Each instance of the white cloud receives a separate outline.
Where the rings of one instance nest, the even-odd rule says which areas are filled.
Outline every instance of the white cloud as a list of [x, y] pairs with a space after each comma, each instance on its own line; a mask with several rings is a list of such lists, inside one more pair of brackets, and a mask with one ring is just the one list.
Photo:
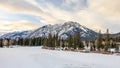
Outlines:
[[[44, 23], [49, 23], [54, 24], [63, 22], [68, 21], [75, 21], [80, 22], [80, 24], [84, 25], [90, 28], [98, 31], [100, 29], [105, 32], [106, 29], [109, 28], [112, 30], [113, 29], [113, 33], [115, 30], [116, 32], [119, 31], [120, 27], [118, 26], [120, 26], [119, 21], [120, 23], [120, 0], [113, 0], [115, 1], [111, 0], [62, 0], [65, 1], [61, 4], [64, 9], [60, 8], [62, 6], [56, 6], [50, 3], [45, 1], [43, 3], [39, 3], [35, 1], [37, 0], [15, 0], [9, 1], [11, 0], [0, 0], [0, 5], [1, 9], [2, 9], [13, 12], [14, 14], [14, 12], [19, 13], [30, 14], [34, 15], [39, 16], [44, 19]], [[74, 11], [69, 11], [65, 9], [70, 9]], [[117, 25], [116, 27], [113, 26]], [[45, 5], [42, 5], [43, 4]], [[114, 30], [113, 28], [114, 27]]]
[[18, 12], [21, 13], [31, 13], [42, 12], [39, 8], [34, 6], [27, 2], [25, 1], [27, 0], [11, 0], [13, 1], [9, 0], [0, 0], [0, 8], [5, 10], [14, 12], [15, 14], [15, 12], [18, 13]]
[[13, 1], [9, 0], [0, 0], [0, 9], [1, 9], [12, 12], [13, 13], [27, 14], [29, 14], [42, 17], [44, 19], [46, 19], [46, 23], [52, 22], [56, 22], [56, 20], [50, 13], [46, 13], [44, 7], [41, 7], [41, 5], [37, 5], [37, 2], [34, 0], [29, 1], [27, 0], [11, 0]]
[[0, 33], [4, 33], [8, 32], [19, 31], [29, 30], [38, 29], [36, 28], [40, 26], [40, 24], [33, 23], [28, 21], [22, 20], [20, 21], [13, 22], [7, 21], [0, 21], [1, 22], [0, 27]]
[[64, 0], [62, 4], [62, 7], [65, 8], [69, 9], [70, 11], [73, 10], [71, 11], [81, 10], [87, 8], [87, 0]]
[[104, 15], [113, 16], [119, 16], [120, 18], [120, 6], [119, 8], [120, 4], [120, 0], [89, 0], [90, 4], [90, 6], [89, 6], [92, 11], [95, 11], [100, 13]]

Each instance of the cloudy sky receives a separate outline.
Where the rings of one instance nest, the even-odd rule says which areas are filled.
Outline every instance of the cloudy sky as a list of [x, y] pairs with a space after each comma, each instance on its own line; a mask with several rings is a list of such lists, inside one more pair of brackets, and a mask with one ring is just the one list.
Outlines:
[[120, 0], [0, 0], [0, 33], [4, 33], [8, 32], [17, 31], [30, 30], [35, 29], [42, 26], [47, 24], [51, 24], [62, 23], [68, 21], [72, 21], [79, 22], [80, 24], [85, 26], [96, 31], [101, 30], [103, 31], [101, 32], [105, 32], [107, 28], [109, 28], [111, 33], [113, 33], [120, 32]]

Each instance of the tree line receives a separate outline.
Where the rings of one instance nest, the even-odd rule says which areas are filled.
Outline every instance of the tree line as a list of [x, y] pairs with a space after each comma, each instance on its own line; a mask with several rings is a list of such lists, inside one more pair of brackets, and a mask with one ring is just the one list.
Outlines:
[[66, 48], [64, 47], [68, 48], [72, 48], [77, 49], [77, 48], [82, 49], [84, 48], [82, 41], [80, 37], [80, 32], [77, 32], [74, 36], [70, 35], [67, 39], [64, 39], [58, 36], [58, 34], [52, 35], [51, 33], [47, 36], [49, 37], [44, 37], [30, 38], [24, 38], [10, 39], [6, 38], [4, 39], [0, 39], [0, 47], [6, 46], [9, 47], [10, 45], [14, 45], [29, 46], [41, 46], [41, 45], [45, 47], [49, 47], [54, 48], [56, 47], [57, 48], [61, 47]]
[[41, 45], [45, 48], [55, 49], [56, 48], [62, 48], [72, 50], [83, 50], [86, 48], [84, 47], [89, 48], [90, 48], [91, 51], [96, 51], [96, 50], [100, 51], [101, 50], [108, 51], [109, 48], [114, 48], [118, 50], [119, 48], [119, 47], [116, 43], [116, 42], [120, 42], [120, 37], [112, 38], [110, 38], [109, 30], [107, 28], [106, 36], [104, 39], [102, 36], [101, 31], [99, 31], [98, 36], [96, 40], [88, 41], [82, 41], [81, 38], [80, 32], [77, 32], [73, 35], [68, 35], [70, 36], [66, 39], [59, 37], [58, 34], [52, 35], [51, 33], [46, 37], [42, 37], [28, 38], [24, 38], [10, 39], [6, 38], [4, 39], [0, 39], [0, 47], [6, 46], [9, 47], [10, 45], [14, 45], [29, 46], [41, 46]]
[[101, 31], [99, 31], [98, 37], [96, 41], [96, 44], [97, 50], [101, 50], [108, 51], [108, 49], [113, 48], [116, 50], [119, 50], [120, 44], [118, 45], [117, 46], [117, 42], [120, 42], [120, 37], [111, 38], [109, 33], [109, 29], [107, 29], [106, 36], [104, 39], [102, 36]]

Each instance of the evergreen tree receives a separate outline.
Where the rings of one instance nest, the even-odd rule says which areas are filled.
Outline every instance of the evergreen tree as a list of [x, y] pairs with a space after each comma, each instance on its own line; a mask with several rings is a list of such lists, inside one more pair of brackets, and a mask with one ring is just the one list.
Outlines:
[[56, 46], [59, 47], [60, 47], [60, 38], [57, 38], [56, 42]]
[[38, 43], [38, 38], [35, 38], [35, 46], [36, 46], [40, 45]]
[[19, 45], [21, 45], [22, 47], [23, 43], [23, 38], [19, 38]]
[[3, 47], [3, 41], [4, 40], [0, 39], [0, 47]]
[[53, 46], [52, 41], [52, 35], [50, 33], [48, 36], [48, 46], [51, 47]]
[[9, 48], [10, 44], [8, 43], [10, 43], [10, 39], [7, 39], [7, 44]]
[[81, 38], [80, 33], [81, 32], [77, 32], [74, 37], [74, 49], [78, 48], [83, 49], [84, 47], [83, 43], [82, 42], [80, 36]]
[[105, 40], [105, 51], [107, 51], [110, 46], [110, 41], [109, 30], [107, 28], [107, 32]]
[[28, 39], [27, 37], [24, 42], [26, 46], [27, 44], [28, 46], [33, 45], [29, 42], [31, 42], [31, 38]]
[[44, 41], [41, 41], [44, 43], [42, 44], [44, 47], [48, 46], [49, 48], [48, 39], [49, 38], [44, 38]]
[[74, 34], [73, 39], [73, 48], [76, 49], [77, 48], [76, 44], [77, 46], [76, 41], [76, 36]]
[[23, 38], [22, 45], [25, 46], [25, 38]]
[[68, 48], [74, 47], [73, 46], [73, 38], [71, 34], [68, 39]]
[[[33, 45], [32, 40], [32, 38], [29, 38], [29, 46], [32, 46]], [[26, 42], [27, 44], [27, 39]]]
[[96, 50], [95, 41], [93, 41], [93, 51], [95, 51]]
[[17, 39], [14, 40], [14, 45], [19, 45], [17, 43]]
[[38, 45], [42, 46], [41, 45], [41, 37], [39, 37], [38, 40]]
[[90, 43], [90, 51], [93, 51], [94, 50], [93, 46], [93, 42], [91, 40]]
[[60, 44], [59, 43], [58, 34], [56, 34], [55, 37], [55, 47], [59, 47]]
[[56, 47], [56, 36], [55, 34], [52, 38], [52, 47]]
[[49, 46], [48, 43], [45, 45], [43, 44], [46, 42], [46, 38], [48, 42], [48, 38], [42, 37], [41, 40], [41, 45], [45, 46]]
[[98, 35], [97, 42], [97, 49], [99, 50], [104, 47], [101, 46], [103, 46], [102, 43], [102, 37], [101, 32], [100, 30]]
[[61, 40], [61, 45], [64, 49], [65, 45], [65, 42], [63, 38]]

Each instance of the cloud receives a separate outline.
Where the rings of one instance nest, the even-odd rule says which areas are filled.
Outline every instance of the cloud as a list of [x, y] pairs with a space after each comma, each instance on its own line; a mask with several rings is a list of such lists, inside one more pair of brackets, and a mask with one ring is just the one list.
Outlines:
[[1, 28], [0, 29], [0, 33], [3, 33], [17, 31], [22, 31], [29, 30], [38, 29], [36, 28], [40, 26], [40, 24], [36, 23], [38, 24], [27, 21], [23, 20], [20, 21], [13, 22], [5, 21], [0, 21], [1, 22], [0, 26]]
[[[68, 11], [64, 9], [58, 8], [58, 5], [57, 7], [52, 4], [48, 3], [47, 2], [47, 7], [46, 12], [50, 14], [55, 17], [55, 19], [63, 21], [76, 21], [83, 25], [84, 25], [96, 31], [103, 30], [101, 31], [106, 32], [107, 27], [108, 28], [112, 31], [110, 32], [118, 32], [120, 28], [119, 25], [120, 27], [119, 21], [120, 23], [120, 17], [119, 19], [120, 15], [119, 4], [120, 3], [119, 0], [114, 0], [114, 3], [113, 0], [91, 0], [85, 1], [87, 2], [83, 4], [82, 1], [83, 2], [82, 0], [65, 0], [64, 4], [61, 5], [66, 6], [64, 5], [68, 6], [66, 8], [72, 7], [71, 8], [71, 10], [73, 10], [75, 11]], [[70, 4], [74, 4], [73, 3], [77, 5], [72, 5]], [[114, 24], [118, 25], [116, 26], [116, 28]], [[78, 3], [81, 2], [82, 4]], [[76, 8], [75, 10], [74, 9], [72, 8]], [[115, 29], [117, 29], [117, 30], [113, 30]], [[78, 8], [79, 7], [81, 8]], [[103, 8], [105, 9], [102, 9]], [[51, 11], [53, 12], [50, 12]], [[114, 29], [113, 28], [114, 26]]]
[[37, 16], [39, 16], [44, 19], [46, 19], [46, 23], [52, 22], [56, 22], [56, 20], [51, 14], [47, 13], [46, 12], [43, 6], [42, 8], [40, 4], [39, 6], [35, 0], [27, 1], [29, 0], [11, 0], [13, 1], [7, 0], [0, 0], [0, 9], [1, 9], [5, 10], [9, 12], [10, 10], [11, 13], [24, 14], [29, 14]]
[[70, 11], [82, 10], [86, 8], [87, 8], [87, 0], [63, 0], [62, 7], [62, 8], [66, 9]]
[[90, 2], [89, 0], [90, 4], [89, 8], [93, 11], [95, 11], [104, 15], [113, 16], [119, 16], [120, 18], [120, 6], [119, 8], [120, 4], [120, 0], [90, 0]]
[[33, 13], [42, 12], [39, 8], [32, 5], [26, 1], [24, 0], [11, 0], [13, 1], [9, 0], [0, 0], [0, 5], [1, 9], [2, 9], [14, 12], [15, 14], [15, 12], [18, 13], [18, 12], [21, 13]]
[[[74, 21], [78, 22], [82, 25], [84, 25], [96, 31], [99, 31], [100, 28], [104, 33], [108, 27], [109, 28], [114, 31], [118, 32], [120, 28], [119, 25], [120, 27], [119, 21], [120, 23], [120, 9], [119, 4], [120, 6], [120, 0], [88, 0], [62, 0], [62, 4], [61, 2], [60, 5], [54, 5], [54, 3], [51, 3], [46, 0], [40, 0], [42, 2], [37, 2], [38, 0], [11, 0], [13, 1], [7, 0], [0, 0], [0, 8], [13, 13], [24, 14], [29, 14], [33, 15], [38, 16], [43, 19], [43, 22], [49, 24], [54, 24], [63, 22], [68, 21]], [[17, 25], [12, 26], [15, 27], [17, 27]], [[115, 25], [116, 25], [118, 26], [115, 27]], [[114, 27], [114, 30], [113, 28]]]

